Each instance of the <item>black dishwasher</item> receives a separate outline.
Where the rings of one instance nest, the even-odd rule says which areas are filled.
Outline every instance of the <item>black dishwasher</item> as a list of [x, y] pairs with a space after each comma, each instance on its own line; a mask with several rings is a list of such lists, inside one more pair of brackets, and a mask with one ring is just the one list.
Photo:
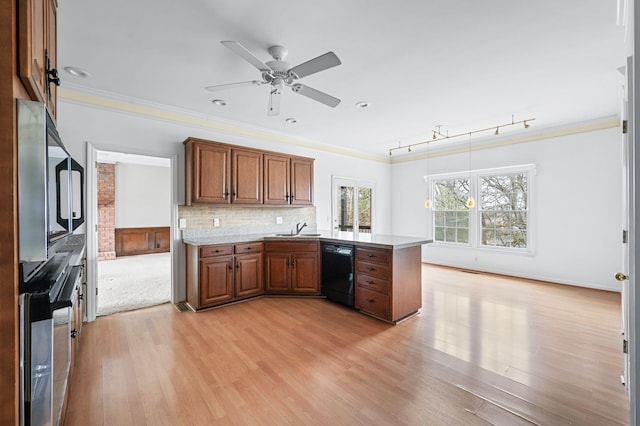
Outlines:
[[352, 307], [354, 306], [354, 247], [350, 245], [337, 244], [331, 243], [321, 243], [322, 258], [321, 263], [321, 292], [330, 300]]

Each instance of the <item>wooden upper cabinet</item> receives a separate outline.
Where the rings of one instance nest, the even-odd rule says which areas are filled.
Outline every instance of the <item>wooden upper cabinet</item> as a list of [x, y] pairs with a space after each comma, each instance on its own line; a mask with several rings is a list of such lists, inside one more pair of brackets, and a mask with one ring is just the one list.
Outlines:
[[291, 191], [290, 196], [292, 205], [313, 205], [313, 160], [305, 158], [294, 158], [291, 159]]
[[56, 85], [52, 83], [48, 89], [47, 76], [47, 69], [56, 70], [57, 64], [57, 0], [19, 0], [18, 8], [19, 22], [19, 75], [32, 100], [45, 103], [51, 115], [55, 120], [56, 112]]
[[186, 162], [185, 166], [186, 200], [186, 205], [206, 203], [211, 204], [227, 204], [231, 202], [230, 192], [231, 188], [231, 149], [195, 139], [186, 139], [185, 144], [185, 152]]
[[280, 205], [289, 204], [290, 178], [290, 157], [273, 154], [264, 154], [264, 174], [265, 178], [264, 191], [264, 204]]
[[313, 158], [293, 157], [278, 153], [242, 148], [242, 147], [188, 137], [185, 141], [185, 204], [226, 204], [249, 205], [313, 205]]
[[232, 203], [237, 204], [263, 204], [263, 153], [256, 151], [232, 149], [232, 168], [233, 178]]

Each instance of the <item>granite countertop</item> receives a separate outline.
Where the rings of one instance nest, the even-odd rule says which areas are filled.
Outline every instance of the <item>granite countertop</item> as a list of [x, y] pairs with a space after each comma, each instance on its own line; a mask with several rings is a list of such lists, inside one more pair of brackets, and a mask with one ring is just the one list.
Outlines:
[[196, 246], [219, 244], [231, 244], [247, 242], [260, 241], [301, 240], [317, 240], [325, 242], [345, 243], [373, 247], [396, 249], [417, 246], [430, 243], [433, 241], [423, 237], [419, 237], [379, 234], [367, 234], [363, 233], [355, 234], [351, 232], [333, 231], [319, 231], [315, 233], [303, 232], [299, 236], [285, 235], [281, 235], [272, 233], [262, 234], [239, 234], [225, 235], [191, 238], [183, 238], [183, 243]]

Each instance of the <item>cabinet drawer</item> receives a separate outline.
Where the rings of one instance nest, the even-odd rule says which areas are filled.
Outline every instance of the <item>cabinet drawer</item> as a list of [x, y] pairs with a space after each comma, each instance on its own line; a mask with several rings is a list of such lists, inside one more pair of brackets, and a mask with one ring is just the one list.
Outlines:
[[390, 275], [390, 268], [387, 263], [387, 265], [365, 262], [356, 260], [355, 265], [356, 274], [358, 275], [362, 273], [375, 277], [385, 279], [389, 279]]
[[382, 318], [389, 319], [390, 315], [390, 300], [389, 295], [370, 290], [360, 286], [356, 286], [355, 293], [355, 308]]
[[378, 249], [362, 248], [358, 247], [356, 250], [356, 260], [361, 260], [367, 262], [381, 263], [382, 264], [389, 265], [391, 261], [391, 251], [382, 249]]
[[389, 280], [383, 279], [360, 273], [357, 274], [356, 283], [357, 285], [361, 286], [384, 293], [388, 293], [390, 288], [390, 284]]
[[237, 244], [235, 246], [235, 253], [237, 254], [252, 253], [261, 253], [263, 250], [263, 243], [257, 242], [251, 242], [253, 243], [249, 243]]
[[285, 252], [289, 253], [296, 252], [313, 252], [318, 251], [318, 241], [267, 241], [264, 244], [265, 251], [270, 252]]
[[234, 245], [212, 245], [210, 246], [203, 246], [199, 248], [199, 254], [200, 258], [212, 257], [213, 256], [232, 255], [234, 251]]

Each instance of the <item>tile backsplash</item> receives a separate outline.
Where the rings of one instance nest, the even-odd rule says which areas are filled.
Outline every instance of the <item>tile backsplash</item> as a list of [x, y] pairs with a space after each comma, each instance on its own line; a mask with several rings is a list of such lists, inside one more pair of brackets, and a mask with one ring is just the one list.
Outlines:
[[[316, 206], [291, 208], [275, 207], [199, 206], [178, 206], [179, 219], [186, 219], [186, 227], [183, 231], [183, 237], [192, 238], [236, 234], [285, 233], [295, 229], [297, 223], [307, 222], [307, 226], [304, 231], [308, 232], [317, 231]], [[219, 226], [214, 228], [214, 219], [219, 219]], [[278, 217], [282, 217], [282, 224], [275, 223]]]

